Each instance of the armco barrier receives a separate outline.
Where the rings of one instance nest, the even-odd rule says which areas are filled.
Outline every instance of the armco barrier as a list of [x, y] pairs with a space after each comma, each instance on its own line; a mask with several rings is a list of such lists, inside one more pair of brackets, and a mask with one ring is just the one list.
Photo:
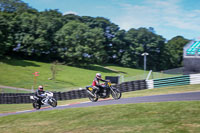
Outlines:
[[[0, 104], [15, 104], [26, 103], [30, 103], [32, 102], [30, 98], [31, 95], [34, 95], [34, 93], [1, 93], [0, 96]], [[53, 92], [54, 94], [54, 98], [58, 100], [66, 100], [77, 99], [84, 98], [88, 97], [88, 95], [85, 89], [81, 89], [83, 90], [73, 90], [65, 92]], [[146, 81], [144, 80], [140, 80], [136, 81], [124, 82], [120, 84], [114, 85], [113, 86], [117, 88], [122, 92], [136, 91], [137, 90], [147, 89]]]
[[184, 85], [189, 85], [190, 83], [190, 77], [189, 75], [185, 75], [183, 76], [174, 77], [170, 78], [158, 79], [153, 80], [154, 82], [153, 81], [154, 87], [155, 88], [163, 87], [167, 86], [171, 86]]
[[185, 85], [194, 84], [200, 84], [200, 74], [189, 74], [191, 75], [177, 76], [179, 77], [166, 78], [160, 79], [150, 80], [146, 80], [148, 90], [149, 89], [162, 87], [171, 86]]

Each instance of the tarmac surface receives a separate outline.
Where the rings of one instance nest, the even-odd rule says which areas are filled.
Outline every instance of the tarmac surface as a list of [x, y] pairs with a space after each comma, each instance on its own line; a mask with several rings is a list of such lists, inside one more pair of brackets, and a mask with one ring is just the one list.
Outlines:
[[[85, 102], [75, 103], [71, 104], [56, 106], [58, 107], [53, 108], [49, 106], [47, 107], [43, 107], [39, 110], [34, 110], [36, 109], [31, 110], [27, 110], [15, 112], [4, 113], [0, 114], [0, 116], [16, 115], [17, 114], [28, 113], [42, 111], [60, 109], [77, 108], [85, 107], [100, 106], [118, 104], [127, 104], [142, 103], [159, 102], [177, 101], [200, 101], [200, 92], [188, 92], [186, 93], [180, 93], [172, 94], [160, 95], [146, 96], [140, 97], [122, 98], [118, 100], [110, 99], [112, 98], [106, 99], [99, 99], [99, 101], [95, 102], [89, 102], [91, 101]], [[123, 93], [122, 94], [123, 96]]]

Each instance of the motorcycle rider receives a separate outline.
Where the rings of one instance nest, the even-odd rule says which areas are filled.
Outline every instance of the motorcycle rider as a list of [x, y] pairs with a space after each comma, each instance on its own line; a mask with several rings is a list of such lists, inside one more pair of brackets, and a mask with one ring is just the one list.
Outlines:
[[43, 86], [41, 84], [39, 87], [38, 85], [38, 89], [35, 93], [35, 96], [39, 98], [39, 102], [40, 102], [46, 97], [44, 95], [45, 91], [43, 90]]
[[99, 80], [100, 81], [106, 82], [106, 80], [104, 80], [101, 78], [101, 74], [100, 73], [96, 73], [96, 77], [94, 79], [92, 83], [93, 88], [96, 90], [95, 93], [99, 92], [102, 88], [103, 89], [105, 88], [100, 84]]

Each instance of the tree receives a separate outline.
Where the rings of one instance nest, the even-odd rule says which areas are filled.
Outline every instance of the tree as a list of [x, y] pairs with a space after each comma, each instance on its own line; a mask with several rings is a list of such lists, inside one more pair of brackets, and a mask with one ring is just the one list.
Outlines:
[[108, 19], [101, 17], [80, 16], [72, 14], [63, 15], [57, 10], [47, 10], [40, 12], [30, 7], [21, 0], [0, 0], [0, 57], [3, 57], [7, 55], [12, 56], [21, 55], [25, 58], [37, 59], [38, 60], [53, 61], [55, 60], [64, 61], [72, 65], [81, 65], [89, 63], [114, 63], [125, 66], [139, 68], [143, 68], [143, 57], [140, 55], [145, 52], [149, 53], [147, 63], [147, 69], [160, 70], [172, 68], [181, 66], [183, 47], [188, 41], [188, 40], [180, 36], [175, 37], [166, 43], [164, 38], [156, 33], [153, 27], [145, 28], [131, 29], [127, 31], [119, 29], [119, 26], [113, 23]]
[[50, 61], [55, 59], [54, 55], [57, 47], [54, 40], [54, 36], [57, 30], [58, 31], [62, 26], [62, 14], [60, 13], [56, 10], [47, 10], [43, 12], [25, 12], [17, 14], [13, 19], [13, 22], [15, 26], [13, 27], [14, 31], [15, 40], [16, 40], [14, 44], [16, 45], [20, 44], [20, 47], [19, 47], [17, 52], [24, 55], [28, 57], [31, 57], [37, 59], [41, 59], [40, 56], [43, 56], [43, 59]]
[[87, 16], [83, 16], [81, 20], [82, 22], [88, 24], [86, 25], [90, 25], [88, 26], [93, 29], [94, 28], [101, 28], [103, 30], [104, 34], [103, 33], [105, 40], [104, 44], [105, 46], [105, 50], [108, 55], [107, 58], [109, 62], [112, 62], [113, 60], [113, 52], [112, 48], [113, 48], [112, 40], [115, 36], [116, 33], [119, 29], [119, 27], [115, 24], [111, 22], [109, 21], [111, 20], [101, 17], [97, 17], [95, 18]]
[[12, 14], [4, 13], [5, 12], [0, 12], [0, 57], [5, 57], [3, 56], [8, 55], [9, 51], [11, 50], [13, 46], [12, 47], [13, 37], [11, 32], [12, 30], [11, 26], [12, 28], [12, 26], [10, 22], [13, 16]]
[[167, 42], [164, 50], [165, 50], [164, 52], [165, 58], [163, 58], [165, 61], [165, 65], [167, 69], [170, 69], [180, 67], [182, 66], [183, 56], [183, 48], [189, 41], [190, 40], [183, 38], [185, 37], [179, 36], [177, 36], [173, 38]]
[[9, 13], [14, 12], [23, 12], [27, 10], [32, 9], [32, 8], [27, 5], [27, 4], [20, 0], [0, 0], [0, 11], [5, 12], [11, 12]]
[[15, 40], [12, 45], [15, 45], [13, 46], [17, 47], [19, 43], [20, 45], [20, 46], [17, 51], [18, 54], [21, 54], [25, 56], [30, 56], [35, 54], [36, 52], [36, 48], [34, 44], [36, 37], [35, 32], [37, 28], [36, 26], [38, 14], [36, 13], [38, 12], [34, 13], [23, 12], [23, 13], [16, 14], [12, 21], [13, 25], [13, 35]]
[[48, 60], [53, 60], [57, 58], [57, 56], [55, 55], [57, 47], [57, 46], [54, 39], [55, 33], [62, 28], [63, 25], [62, 20], [62, 14], [56, 10], [47, 10], [43, 12], [41, 12], [39, 13], [36, 24], [35, 36], [36, 40], [33, 43], [35, 47], [36, 48], [34, 48], [37, 53], [38, 56], [42, 55], [46, 56]]
[[98, 28], [90, 29], [86, 24], [79, 22], [75, 21], [71, 21], [63, 26], [56, 34], [55, 39], [58, 46], [57, 52], [61, 58], [61, 59], [65, 61], [69, 64], [84, 64], [89, 62], [92, 63], [98, 63], [103, 62], [106, 56], [106, 54], [104, 50], [104, 44], [103, 46], [104, 39], [102, 30]]
[[127, 45], [125, 48], [127, 49], [124, 51], [129, 51], [129, 57], [130, 57], [132, 61], [131, 62], [132, 65], [131, 66], [138, 68], [142, 68], [143, 66], [143, 57], [140, 55], [145, 52], [149, 53], [148, 59], [147, 62], [148, 69], [157, 70], [162, 66], [162, 63], [160, 59], [161, 56], [163, 51], [165, 39], [158, 35], [149, 31], [148, 29], [144, 28], [135, 29], [131, 28], [126, 34], [125, 38]]
[[63, 24], [65, 24], [71, 21], [77, 21], [78, 22], [79, 21], [80, 23], [82, 18], [84, 18], [74, 14], [67, 14], [63, 16], [62, 15], [62, 20]]
[[112, 39], [112, 43], [110, 45], [110, 50], [111, 48], [109, 55], [110, 53], [110, 62], [115, 63], [123, 62], [122, 64], [126, 64], [128, 63], [123, 63], [125, 62], [121, 60], [123, 60], [126, 59], [124, 58], [125, 57], [127, 56], [127, 54], [124, 55], [124, 57], [123, 57], [124, 59], [123, 59], [122, 58], [123, 54], [125, 53], [127, 45], [125, 38], [126, 32], [125, 30], [120, 30], [118, 31], [117, 31]]
[[60, 64], [61, 65], [65, 63], [59, 63], [57, 59], [56, 61], [54, 61], [51, 65], [50, 69], [52, 74], [52, 77], [48, 79], [51, 80], [56, 80], [56, 75], [58, 72], [58, 71], [62, 70], [58, 68]]

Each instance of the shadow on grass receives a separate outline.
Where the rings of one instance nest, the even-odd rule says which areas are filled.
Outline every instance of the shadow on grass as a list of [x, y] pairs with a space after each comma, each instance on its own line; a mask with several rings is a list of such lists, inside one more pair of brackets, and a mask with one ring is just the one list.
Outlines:
[[115, 70], [114, 69], [112, 70], [113, 69], [108, 67], [112, 66], [117, 67], [122, 67], [124, 66], [120, 66], [112, 64], [106, 64], [105, 63], [104, 68], [117, 72], [115, 73], [120, 73], [127, 74], [127, 72]]
[[55, 83], [60, 83], [67, 84], [72, 86], [76, 86], [78, 85], [71, 82], [60, 80], [56, 80]]
[[94, 65], [90, 65], [86, 66], [75, 66], [83, 69], [91, 70], [98, 71], [106, 73], [120, 73], [120, 72], [112, 70], [112, 69], [105, 68], [104, 66]]
[[28, 61], [22, 60], [8, 59], [9, 60], [4, 59], [0, 61], [1, 62], [6, 63], [4, 64], [8, 64], [14, 66], [20, 66], [24, 67], [31, 66], [39, 67], [41, 66], [34, 63]]

